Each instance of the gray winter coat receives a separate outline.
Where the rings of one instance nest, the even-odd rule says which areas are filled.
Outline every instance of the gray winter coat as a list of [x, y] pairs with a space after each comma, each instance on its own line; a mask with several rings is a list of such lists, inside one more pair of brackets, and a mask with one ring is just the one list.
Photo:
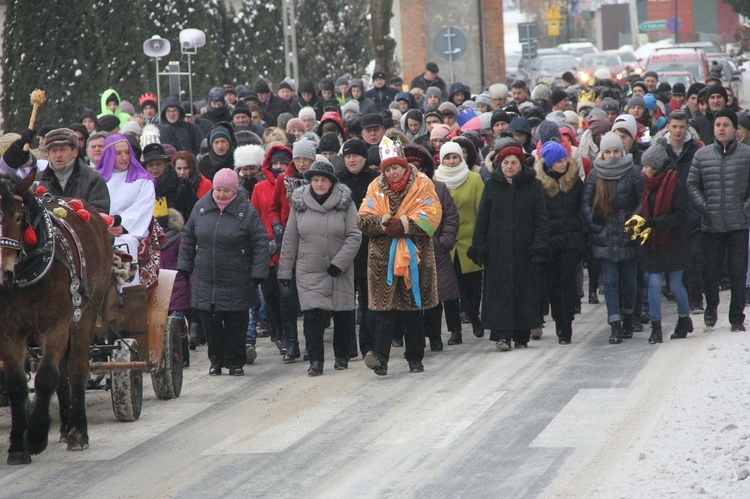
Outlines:
[[641, 200], [644, 187], [640, 167], [635, 166], [623, 177], [616, 181], [616, 196], [612, 206], [613, 212], [605, 219], [592, 208], [598, 177], [596, 170], [592, 169], [584, 186], [581, 214], [590, 234], [594, 257], [614, 262], [638, 258], [639, 242], [631, 240], [631, 234], [624, 231], [624, 224], [633, 214], [640, 213]]
[[732, 141], [726, 149], [718, 142], [702, 148], [695, 153], [687, 178], [687, 190], [692, 203], [702, 215], [702, 231], [713, 233], [745, 229], [750, 227], [750, 146]]
[[[336, 182], [328, 199], [322, 205], [312, 197], [310, 184], [295, 188], [290, 199], [290, 213], [285, 232], [277, 274], [279, 280], [291, 279], [296, 262], [296, 281], [301, 310], [319, 309], [333, 311], [346, 311], [355, 309], [354, 274], [353, 262], [360, 246], [362, 235], [356, 224], [357, 211], [352, 201], [350, 188], [340, 182]], [[327, 271], [331, 263], [343, 272], [336, 277], [331, 277]]]
[[267, 233], [257, 212], [249, 203], [246, 196], [240, 194], [221, 213], [210, 192], [196, 203], [189, 218], [184, 227], [177, 267], [178, 271], [185, 271], [193, 274], [193, 282], [191, 307], [199, 310], [225, 312], [248, 310], [258, 304], [257, 290], [251, 279], [267, 279], [269, 257]]

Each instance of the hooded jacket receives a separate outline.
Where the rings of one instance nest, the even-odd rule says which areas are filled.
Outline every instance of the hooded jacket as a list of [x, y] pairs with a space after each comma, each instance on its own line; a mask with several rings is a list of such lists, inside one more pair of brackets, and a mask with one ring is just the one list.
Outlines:
[[[100, 119], [106, 115], [115, 115], [120, 121], [120, 127], [124, 126], [130, 119], [130, 115], [122, 111], [120, 107], [122, 102], [119, 95], [115, 90], [110, 88], [110, 89], [105, 90], [100, 99], [101, 109], [102, 112], [96, 117]], [[118, 108], [114, 111], [110, 111], [107, 107], [107, 99], [114, 94], [118, 101]]]
[[[164, 100], [160, 117], [160, 123], [158, 126], [160, 134], [160, 140], [162, 144], [168, 143], [174, 146], [177, 151], [186, 150], [197, 156], [199, 154], [201, 141], [204, 139], [204, 135], [200, 128], [196, 124], [185, 121], [186, 112], [178, 98], [170, 96]], [[166, 112], [168, 107], [176, 107], [179, 111], [179, 119], [174, 123], [170, 123], [166, 117]]]
[[[214, 175], [220, 170], [224, 168], [228, 168], [234, 170], [234, 151], [236, 147], [236, 141], [233, 128], [228, 122], [221, 122], [214, 125], [208, 135], [209, 141], [209, 153], [201, 158], [198, 164], [198, 170], [203, 176], [213, 182]], [[219, 127], [224, 128], [228, 133], [230, 137], [229, 141], [230, 147], [227, 153], [223, 156], [218, 156], [211, 148], [210, 137], [214, 130]]]
[[579, 167], [573, 158], [567, 157], [567, 169], [563, 175], [551, 174], [546, 167], [543, 158], [538, 159], [534, 166], [537, 178], [540, 180], [545, 197], [545, 204], [547, 209], [549, 224], [549, 249], [583, 249], [586, 240], [580, 212], [583, 189], [583, 183], [578, 174]]
[[339, 139], [342, 143], [349, 139], [340, 116], [337, 112], [327, 112], [323, 114], [321, 119], [316, 129], [316, 133], [318, 137], [322, 137], [323, 133], [323, 126], [329, 122], [333, 122], [336, 126], [340, 135]]

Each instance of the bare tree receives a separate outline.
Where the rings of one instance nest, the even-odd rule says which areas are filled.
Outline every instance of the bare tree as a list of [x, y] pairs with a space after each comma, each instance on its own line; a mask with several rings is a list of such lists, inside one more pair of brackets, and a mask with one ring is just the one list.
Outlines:
[[390, 20], [392, 16], [393, 0], [370, 0], [370, 14], [371, 36], [376, 68], [384, 71], [387, 78], [397, 73], [397, 69], [394, 54], [396, 43], [395, 39], [390, 34]]

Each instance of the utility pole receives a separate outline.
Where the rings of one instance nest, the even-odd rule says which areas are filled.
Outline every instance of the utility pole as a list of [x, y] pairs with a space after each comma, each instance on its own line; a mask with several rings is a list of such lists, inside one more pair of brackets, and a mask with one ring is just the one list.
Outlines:
[[635, 51], [639, 46], [639, 24], [637, 7], [636, 0], [629, 0], [629, 8], [630, 26], [632, 41], [633, 48]]
[[294, 78], [296, 88], [298, 88], [299, 82], [299, 70], [297, 60], [296, 30], [295, 19], [294, 0], [283, 0], [282, 7], [283, 32], [285, 56], [285, 72], [287, 77]]

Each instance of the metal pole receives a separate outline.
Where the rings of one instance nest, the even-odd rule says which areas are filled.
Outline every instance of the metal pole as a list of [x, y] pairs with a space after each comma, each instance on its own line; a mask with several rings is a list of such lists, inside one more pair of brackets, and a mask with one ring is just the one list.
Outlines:
[[455, 35], [452, 35], [450, 26], [447, 29], [446, 35], [448, 45], [448, 49], [447, 51], [449, 63], [450, 71], [450, 78], [452, 84], [454, 81], [454, 75], [453, 58], [452, 37]]
[[296, 34], [294, 0], [284, 0], [282, 16], [283, 23], [286, 77], [294, 77], [295, 85], [299, 85], [299, 72], [297, 60], [297, 53]]
[[632, 40], [633, 50], [637, 49], [640, 45], [639, 44], [639, 30], [638, 13], [637, 9], [636, 0], [629, 0], [629, 6], [630, 28]]
[[678, 45], [678, 4], [677, 0], [675, 0], [674, 15], [675, 22], [674, 25], [675, 31], [674, 35], [675, 35], [674, 39], [674, 43]]
[[157, 103], [159, 122], [161, 118], [161, 106], [160, 89], [160, 85], [159, 80], [160, 80], [158, 59], [159, 58], [155, 57], [156, 72], [157, 94], [157, 99], [158, 101]]
[[192, 82], [192, 76], [191, 59], [191, 55], [187, 53], [188, 69], [189, 91], [190, 108], [190, 112], [186, 114], [192, 118], [193, 116], [193, 109], [194, 103], [193, 105]]

